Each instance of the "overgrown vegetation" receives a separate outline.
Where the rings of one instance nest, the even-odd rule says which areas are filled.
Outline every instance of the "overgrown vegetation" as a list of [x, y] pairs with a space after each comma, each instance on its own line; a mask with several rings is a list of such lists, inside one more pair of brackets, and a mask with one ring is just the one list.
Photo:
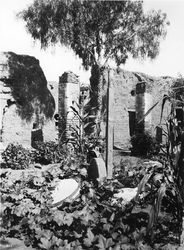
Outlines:
[[18, 144], [12, 144], [12, 143], [7, 146], [7, 147], [2, 153], [2, 158], [4, 161], [4, 167], [14, 169], [24, 169], [29, 167], [29, 166], [33, 161], [32, 152], [29, 150], [24, 148], [22, 145]]
[[132, 146], [131, 151], [133, 155], [141, 156], [145, 156], [157, 154], [159, 153], [159, 145], [154, 137], [149, 134], [148, 132], [143, 132], [145, 133], [137, 133], [131, 137], [131, 144]]
[[[114, 171], [114, 177], [112, 181], [106, 181], [102, 186], [88, 181], [86, 175], [84, 158], [78, 158], [74, 155], [65, 153], [58, 167], [53, 167], [44, 172], [30, 173], [28, 177], [23, 175], [18, 179], [10, 180], [5, 172], [1, 174], [1, 189], [3, 209], [1, 230], [1, 234], [7, 236], [20, 238], [24, 240], [26, 245], [31, 245], [39, 249], [147, 249], [161, 249], [159, 244], [167, 244], [168, 238], [170, 243], [177, 244], [179, 241], [179, 234], [181, 227], [178, 200], [176, 193], [173, 193], [174, 188], [170, 189], [169, 196], [166, 197], [161, 190], [166, 187], [165, 181], [167, 181], [168, 189], [175, 183], [170, 179], [168, 180], [163, 167], [159, 166], [149, 167], [148, 171], [149, 177], [143, 178], [139, 188], [137, 198], [126, 204], [122, 199], [114, 199], [114, 195], [125, 185], [123, 178], [125, 178], [127, 173], [121, 168], [117, 167]], [[53, 209], [51, 205], [52, 201], [51, 195], [54, 185], [61, 179], [70, 177], [80, 179], [81, 187], [80, 196], [73, 202], [64, 202], [62, 206], [58, 209]], [[138, 175], [141, 166], [138, 168], [134, 169], [135, 173], [132, 178]], [[155, 213], [154, 208], [159, 209], [158, 217], [154, 217]], [[131, 184], [134, 188], [140, 180]], [[142, 171], [140, 179], [145, 175]]]
[[53, 141], [48, 141], [50, 142], [37, 142], [37, 149], [27, 149], [22, 146], [23, 145], [17, 144], [12, 144], [11, 142], [3, 152], [2, 154], [2, 158], [4, 162], [3, 166], [4, 168], [19, 169], [24, 169], [29, 168], [30, 164], [38, 163], [41, 164], [48, 165], [46, 164], [56, 163], [60, 162], [61, 159], [63, 154], [62, 152], [62, 148], [59, 147], [58, 143], [57, 143]]
[[[38, 149], [28, 160], [24, 154], [24, 149], [19, 148], [22, 156], [22, 162], [17, 163], [18, 147], [11, 146], [4, 154], [4, 158], [11, 168], [17, 169], [27, 161], [47, 163], [58, 163], [45, 171], [31, 171], [26, 177], [24, 171], [19, 179], [9, 177], [8, 171], [1, 172], [0, 188], [2, 205], [1, 224], [1, 236], [17, 237], [24, 240], [25, 244], [43, 250], [80, 250], [87, 249], [102, 250], [106, 249], [113, 250], [147, 250], [176, 249], [181, 241], [180, 237], [182, 229], [181, 221], [183, 216], [182, 195], [181, 190], [184, 182], [182, 166], [183, 162], [183, 129], [176, 121], [176, 104], [180, 103], [183, 109], [182, 100], [175, 96], [164, 96], [162, 111], [167, 100], [171, 101], [171, 112], [166, 123], [166, 144], [163, 150], [162, 157], [157, 156], [158, 162], [150, 162], [135, 167], [132, 171], [125, 169], [123, 163], [114, 168], [113, 179], [104, 181], [103, 185], [96, 182], [89, 182], [87, 175], [87, 150], [94, 147], [99, 143], [98, 132], [91, 138], [86, 138], [83, 132], [86, 117], [81, 115], [76, 109], [72, 110], [80, 119], [79, 128], [72, 128], [70, 140], [58, 145], [52, 142], [38, 144]], [[143, 14], [142, 2], [121, 1], [115, 5], [113, 1], [107, 1], [96, 3], [88, 1], [68, 1], [66, 6], [65, 1], [49, 1], [45, 2], [37, 0], [22, 15], [23, 19], [27, 22], [27, 26], [34, 39], [40, 39], [42, 44], [46, 46], [50, 43], [55, 43], [60, 40], [62, 44], [71, 47], [82, 60], [85, 68], [92, 67], [93, 77], [98, 72], [98, 78], [92, 89], [97, 100], [98, 112], [101, 100], [99, 95], [101, 74], [101, 59], [114, 58], [117, 64], [124, 63], [129, 55], [154, 58], [158, 54], [159, 39], [165, 35], [166, 16], [155, 12], [147, 16]], [[66, 200], [59, 208], [52, 208], [52, 192], [59, 181], [66, 178], [75, 178], [79, 182], [81, 187], [79, 196], [71, 202]], [[153, 153], [153, 139], [148, 135], [137, 136], [131, 141], [135, 144], [134, 149], [139, 148], [138, 154], [149, 155]], [[137, 196], [129, 202], [114, 196], [125, 187], [135, 188], [138, 186]], [[141, 151], [140, 147], [144, 145], [148, 146]], [[123, 26], [122, 32], [118, 30]], [[78, 131], [82, 128], [82, 134]]]
[[[183, 182], [181, 173], [183, 164], [183, 131], [176, 117], [176, 108], [179, 104], [183, 108], [181, 100], [165, 95], [163, 99], [162, 111], [167, 101], [171, 102], [171, 112], [166, 123], [166, 144], [162, 149], [163, 154], [154, 156], [158, 161], [149, 161], [138, 164], [132, 169], [126, 167], [126, 162], [122, 162], [114, 168], [113, 179], [104, 181], [103, 185], [96, 182], [89, 182], [87, 175], [87, 150], [99, 143], [97, 136], [92, 140], [79, 132], [75, 128], [71, 128], [72, 138], [65, 144], [59, 146], [52, 142], [38, 144], [38, 150], [30, 157], [39, 162], [44, 159], [47, 163], [58, 163], [44, 171], [30, 172], [27, 176], [23, 172], [20, 178], [10, 178], [7, 171], [2, 172], [0, 186], [2, 206], [1, 235], [23, 239], [26, 245], [30, 245], [38, 249], [58, 250], [65, 249], [98, 249], [111, 249], [146, 250], [177, 249], [181, 241], [183, 210], [182, 190]], [[79, 182], [81, 187], [79, 196], [71, 202], [66, 200], [58, 209], [52, 207], [52, 192], [58, 181], [67, 178], [75, 178]], [[122, 188], [135, 188], [138, 186], [137, 196], [129, 202], [121, 198], [115, 198]], [[77, 110], [73, 109], [74, 113], [80, 117], [80, 126], [84, 127], [85, 116], [81, 116]], [[12, 145], [11, 150], [17, 154], [17, 148]], [[7, 158], [11, 156], [10, 151], [6, 151]], [[11, 158], [16, 163], [17, 158]], [[20, 145], [19, 150], [24, 151]], [[148, 142], [152, 145], [151, 138]], [[154, 151], [149, 150], [149, 154]]]
[[34, 40], [40, 41], [42, 47], [45, 48], [58, 43], [72, 50], [82, 60], [82, 64], [85, 70], [91, 69], [91, 76], [90, 80], [91, 90], [90, 92], [91, 106], [95, 108], [91, 113], [96, 115], [95, 121], [97, 124], [101, 116], [103, 79], [102, 75], [104, 68], [108, 66], [109, 61], [112, 60], [118, 65], [125, 64], [129, 57], [138, 58], [149, 58], [153, 59], [158, 55], [160, 42], [166, 35], [166, 28], [169, 23], [165, 14], [160, 11], [152, 11], [145, 13], [143, 7], [143, 1], [90, 1], [86, 0], [82, 1], [78, 0], [51, 0], [47, 1], [35, 0], [31, 5], [21, 12], [19, 16], [25, 21], [27, 30], [31, 35]]
[[55, 163], [59, 163], [61, 160], [63, 154], [62, 149], [63, 148], [59, 147], [58, 143], [53, 141], [50, 141], [46, 142], [37, 142], [37, 148], [33, 153], [34, 162], [46, 165], [48, 164]]

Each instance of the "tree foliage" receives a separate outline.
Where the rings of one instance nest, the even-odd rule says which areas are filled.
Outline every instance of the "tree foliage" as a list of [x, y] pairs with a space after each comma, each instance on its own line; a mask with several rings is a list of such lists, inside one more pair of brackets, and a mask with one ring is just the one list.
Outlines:
[[89, 129], [89, 133], [94, 132], [93, 127], [100, 123], [102, 98], [103, 78], [102, 76], [104, 69], [108, 64], [109, 60], [114, 60], [117, 65], [124, 64], [129, 57], [138, 58], [149, 58], [153, 59], [159, 54], [159, 46], [161, 39], [165, 37], [166, 33], [167, 20], [166, 15], [160, 11], [153, 10], [146, 14], [143, 10], [143, 1], [98, 1], [76, 0], [34, 0], [33, 4], [20, 13], [20, 17], [26, 22], [26, 28], [35, 40], [39, 40], [43, 48], [59, 43], [73, 50], [76, 55], [80, 57], [85, 70], [91, 69], [91, 75], [90, 82], [91, 88], [89, 108], [96, 117], [92, 122], [95, 125]]
[[118, 66], [119, 65], [126, 62], [127, 58], [131, 55], [135, 58], [140, 57], [144, 58], [148, 57], [152, 59], [158, 55], [160, 41], [166, 34], [166, 26], [168, 23], [165, 14], [160, 11], [152, 11], [146, 14], [143, 12], [143, 1], [101, 1], [73, 0], [35, 0], [33, 4], [19, 14], [26, 23], [26, 28], [33, 38], [41, 42], [42, 47], [46, 47], [52, 44], [60, 43], [65, 46], [72, 49], [82, 60], [84, 68], [87, 69], [95, 64], [100, 64], [106, 62], [110, 59], [114, 59]]

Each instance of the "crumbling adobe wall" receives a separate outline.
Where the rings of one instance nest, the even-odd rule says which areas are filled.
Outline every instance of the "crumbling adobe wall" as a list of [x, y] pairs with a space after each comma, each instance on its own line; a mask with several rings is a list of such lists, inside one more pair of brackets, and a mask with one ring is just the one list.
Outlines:
[[[152, 132], [156, 125], [161, 125], [165, 125], [165, 121], [167, 118], [170, 112], [170, 105], [168, 101], [166, 104], [165, 106], [164, 104], [163, 116], [162, 121], [159, 119], [161, 119], [162, 102], [164, 95], [168, 95], [171, 90], [176, 80], [175, 78], [169, 77], [160, 77], [154, 79], [154, 84], [152, 84], [151, 92], [153, 100], [153, 104], [154, 104], [158, 101], [159, 101], [158, 105], [152, 110]], [[161, 124], [160, 124], [160, 120], [161, 122]]]
[[[0, 74], [1, 88], [0, 99], [5, 104], [1, 105], [2, 112], [1, 129], [1, 140], [5, 146], [9, 143], [20, 143], [26, 146], [31, 146], [31, 131], [34, 123], [37, 123], [39, 127], [43, 129], [45, 141], [54, 139], [57, 137], [57, 133], [54, 122], [52, 121], [55, 110], [55, 102], [53, 97], [47, 86], [47, 81], [37, 59], [31, 56], [25, 55], [18, 55], [12, 52], [2, 52], [0, 55]], [[9, 88], [9, 93], [2, 92], [7, 88]]]
[[[114, 110], [113, 114], [114, 122], [114, 145], [118, 147], [123, 147], [127, 148], [127, 145], [130, 144], [130, 139], [129, 116], [129, 111], [135, 111], [135, 90], [137, 82], [139, 81], [136, 73], [125, 71], [121, 69], [117, 68], [118, 69], [111, 69], [109, 79], [108, 76], [108, 70], [106, 69], [104, 70], [103, 75], [104, 82], [103, 89], [103, 105], [102, 110], [106, 109], [107, 100], [106, 96], [108, 81], [109, 80], [112, 87], [114, 91]], [[102, 125], [102, 133], [105, 137], [105, 129], [106, 129], [105, 125], [106, 113], [104, 116], [104, 121]]]
[[[130, 125], [129, 116], [131, 112], [136, 114], [136, 118], [143, 116], [147, 110], [151, 107], [158, 101], [160, 101], [159, 103], [145, 119], [145, 130], [151, 132], [155, 137], [156, 133], [156, 127], [160, 122], [162, 99], [164, 95], [168, 93], [176, 80], [171, 77], [153, 77], [142, 73], [125, 71], [121, 69], [111, 69], [109, 78], [108, 76], [108, 69], [104, 69], [103, 74], [102, 103], [102, 120], [101, 127], [102, 131], [101, 135], [105, 138], [106, 134], [106, 118], [107, 96], [108, 79], [113, 87], [114, 93], [114, 106], [113, 110], [114, 126], [114, 145], [126, 148], [130, 145]], [[60, 79], [59, 86], [59, 93], [58, 97], [59, 103], [59, 113], [62, 120], [66, 116], [73, 99], [77, 100], [79, 97], [79, 82], [77, 77], [71, 72], [65, 72]], [[141, 83], [145, 83], [145, 90], [139, 97], [136, 91], [136, 86]], [[164, 109], [163, 118], [166, 118], [170, 110], [170, 106], [166, 105]], [[73, 89], [74, 95], [68, 93]]]
[[59, 88], [58, 99], [58, 103], [59, 123], [59, 137], [62, 141], [66, 139], [66, 137], [70, 136], [71, 127], [74, 128], [77, 124], [79, 127], [79, 117], [75, 114], [71, 108], [71, 106], [77, 109], [75, 110], [79, 110], [78, 109], [77, 105], [79, 104], [80, 84], [78, 78], [78, 76], [74, 74], [75, 73], [68, 71], [70, 72], [64, 72], [60, 78], [59, 79]]
[[[107, 96], [107, 92], [108, 80], [113, 88], [114, 95], [113, 100], [113, 112], [112, 116], [114, 120], [114, 145], [118, 147], [127, 148], [130, 144], [130, 113], [135, 113], [137, 119], [143, 116], [149, 108], [153, 106], [156, 102], [160, 101], [159, 103], [145, 119], [145, 130], [150, 132], [154, 137], [156, 134], [156, 128], [160, 123], [161, 109], [162, 103], [161, 101], [164, 95], [168, 93], [176, 80], [171, 77], [153, 77], [142, 73], [125, 71], [121, 69], [110, 69], [110, 75], [108, 75], [108, 69], [104, 69], [103, 73], [102, 100], [102, 111], [101, 134], [105, 139], [106, 135], [106, 118]], [[77, 100], [79, 97], [79, 82], [77, 77], [71, 72], [66, 72], [60, 77], [59, 88], [59, 113], [63, 121], [66, 116], [73, 99]], [[136, 86], [141, 83], [145, 83], [145, 89], [141, 95], [136, 94]], [[163, 116], [163, 122], [170, 111], [170, 106], [167, 104], [164, 109]], [[62, 132], [66, 127], [66, 122], [63, 129], [61, 128]], [[73, 89], [74, 95], [69, 92]]]
[[[111, 81], [111, 84], [114, 88], [114, 145], [126, 148], [130, 142], [129, 111], [136, 111], [136, 118], [139, 112], [143, 114], [158, 101], [159, 103], [145, 119], [145, 129], [150, 132], [154, 135], [156, 135], [156, 126], [160, 124], [161, 107], [162, 103], [160, 100], [163, 98], [164, 94], [168, 93], [176, 80], [171, 77], [153, 77], [142, 73], [125, 71], [121, 69], [112, 69], [109, 80]], [[140, 97], [136, 94], [136, 85], [144, 81], [146, 86], [145, 90], [145, 94]], [[108, 83], [108, 71], [104, 69], [104, 86], [103, 95], [105, 96], [106, 91]], [[163, 117], [167, 117], [170, 108], [167, 104], [164, 109]], [[103, 123], [102, 128], [105, 135], [105, 126]], [[106, 106], [106, 101], [104, 101], [103, 105]], [[104, 100], [107, 98], [103, 96]], [[101, 108], [105, 110], [105, 107]]]
[[[170, 95], [176, 82], [179, 81], [175, 78], [171, 77], [151, 77], [147, 75], [143, 74], [139, 74], [140, 80], [136, 86], [140, 86], [142, 84], [144, 85], [144, 89], [143, 93], [136, 93], [136, 111], [138, 120], [142, 118], [151, 107], [155, 106], [148, 115], [144, 117], [144, 130], [150, 132], [154, 137], [156, 134], [156, 127], [159, 126], [165, 129], [165, 125], [166, 121], [167, 120], [171, 110], [170, 103], [168, 102], [167, 101], [164, 105], [163, 113], [162, 110], [162, 106], [164, 95]], [[161, 117], [161, 112], [162, 114], [162, 120]]]
[[114, 145], [119, 146], [126, 146], [129, 142], [130, 135], [129, 126], [129, 111], [131, 110], [135, 110], [135, 97], [132, 93], [132, 89], [133, 91], [137, 82], [137, 77], [133, 74], [130, 72], [125, 71], [121, 70], [113, 70], [110, 76], [110, 79], [111, 83], [114, 88], [114, 141]]

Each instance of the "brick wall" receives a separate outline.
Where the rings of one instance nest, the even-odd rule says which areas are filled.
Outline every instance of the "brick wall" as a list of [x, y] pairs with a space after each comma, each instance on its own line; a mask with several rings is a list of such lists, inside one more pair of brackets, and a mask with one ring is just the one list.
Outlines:
[[18, 114], [17, 115], [17, 110], [16, 105], [13, 105], [8, 108], [4, 116], [3, 123], [3, 133], [2, 138], [4, 146], [6, 146], [10, 143], [20, 143], [26, 147], [30, 147], [31, 143], [31, 137], [32, 123], [28, 123], [22, 120]]
[[[170, 77], [167, 77], [163, 78], [156, 78], [151, 90], [152, 100], [153, 98], [153, 104], [154, 104], [158, 101], [159, 101], [158, 105], [152, 110], [151, 115], [152, 122], [151, 125], [151, 130], [153, 135], [155, 136], [156, 134], [156, 126], [161, 126], [164, 130], [166, 129], [165, 122], [170, 112], [170, 103], [168, 102], [165, 103], [163, 112], [161, 124], [160, 122], [162, 106], [162, 102], [164, 94], [168, 94], [170, 92], [173, 85], [174, 79]], [[163, 140], [165, 139], [163, 136]]]
[[2, 52], [0, 55], [0, 83], [1, 89], [0, 93], [1, 111], [1, 144], [3, 148], [10, 143], [19, 143], [26, 147], [31, 147], [31, 132], [34, 122], [38, 122], [40, 127], [43, 129], [44, 141], [53, 140], [57, 139], [57, 132], [53, 118], [53, 115], [55, 111], [55, 103], [52, 95], [47, 86], [47, 82], [44, 74], [39, 64], [39, 62], [36, 58], [26, 55], [20, 55], [10, 52]]
[[[176, 79], [169, 77], [152, 77], [142, 73], [131, 72], [120, 70], [113, 70], [113, 73], [111, 77], [111, 83], [114, 88], [114, 145], [116, 146], [127, 147], [129, 143], [130, 139], [129, 120], [129, 116], [128, 111], [136, 111], [136, 117], [139, 121], [147, 111], [158, 101], [160, 101], [159, 104], [153, 109], [149, 115], [145, 117], [144, 122], [145, 130], [151, 132], [155, 137], [156, 133], [156, 128], [160, 123], [160, 119], [162, 102], [160, 100], [163, 98], [164, 94], [167, 94], [171, 89], [171, 87]], [[168, 103], [164, 108], [163, 117], [163, 121], [168, 115], [170, 111], [170, 107]], [[145, 83], [144, 91], [140, 93], [136, 93], [136, 85]], [[107, 71], [104, 71], [105, 86], [107, 86]], [[105, 130], [105, 126], [103, 123], [103, 130]], [[164, 129], [164, 123], [163, 126]]]
[[[129, 123], [129, 111], [136, 111], [137, 117], [141, 116], [149, 109], [151, 105], [155, 103], [162, 98], [163, 94], [168, 92], [173, 82], [173, 78], [167, 77], [162, 77], [158, 78], [139, 73], [125, 71], [120, 69], [112, 69], [110, 78], [111, 84], [114, 89], [114, 110], [113, 114], [114, 118], [114, 145], [117, 146], [126, 147], [129, 143], [130, 138]], [[69, 120], [77, 124], [78, 120], [73, 117], [70, 107], [76, 104], [73, 103], [78, 102], [80, 85], [77, 76], [71, 72], [66, 72], [59, 78], [59, 85], [56, 83], [47, 83], [44, 76], [38, 81], [45, 81], [44, 85], [49, 89], [55, 100], [56, 106], [55, 113], [58, 112], [63, 122], [61, 124], [65, 127], [60, 127], [61, 131], [69, 125]], [[7, 109], [3, 119], [4, 125], [3, 140], [6, 144], [9, 142], [18, 142], [30, 146], [31, 132], [35, 116], [30, 122], [23, 121], [18, 114], [16, 105], [12, 105]], [[47, 120], [44, 118], [43, 126], [44, 140], [47, 141], [56, 139], [58, 135], [58, 131], [55, 125], [53, 118]], [[161, 102], [145, 120], [145, 126], [154, 133], [156, 125], [158, 125], [160, 121], [161, 107]], [[108, 73], [106, 68], [103, 73], [103, 105], [102, 109], [105, 110], [107, 98], [106, 98], [108, 78]], [[145, 93], [135, 95], [136, 84], [143, 81], [146, 82], [146, 89]], [[6, 65], [0, 68], [1, 72], [5, 76], [10, 76], [10, 69]], [[29, 66], [31, 62], [37, 65], [38, 71], [40, 76], [40, 68], [38, 60], [31, 57], [29, 58]], [[105, 138], [105, 122], [102, 122], [102, 133]], [[166, 117], [169, 107], [164, 109], [164, 116]], [[8, 59], [2, 56], [4, 64]], [[16, 62], [18, 57], [10, 54], [10, 56], [13, 56]], [[23, 62], [26, 63], [26, 55]], [[35, 78], [33, 79], [37, 79], [37, 76], [33, 74]], [[104, 114], [104, 121], [106, 116]]]
[[[129, 142], [130, 137], [129, 124], [129, 110], [135, 110], [135, 96], [132, 95], [130, 91], [134, 90], [137, 82], [137, 79], [135, 75], [130, 72], [125, 71], [121, 70], [112, 70], [111, 77], [110, 76], [111, 85], [113, 86], [114, 90], [114, 140], [114, 144], [115, 146], [126, 147]], [[107, 86], [108, 77], [107, 76], [107, 70], [103, 73], [105, 74], [104, 78], [106, 83], [105, 82], [105, 86]], [[104, 131], [105, 127], [103, 124], [103, 129]], [[104, 105], [106, 105], [105, 102]]]
[[76, 124], [79, 125], [79, 121], [77, 116], [74, 113], [70, 107], [71, 106], [77, 109], [78, 109], [77, 105], [79, 104], [79, 90], [80, 86], [79, 81], [77, 76], [71, 72], [65, 72], [59, 79], [59, 87], [58, 92], [59, 90], [58, 99], [58, 112], [60, 117], [59, 128], [59, 135], [61, 139], [65, 140], [68, 135], [69, 137], [70, 131], [70, 126], [74, 127]]

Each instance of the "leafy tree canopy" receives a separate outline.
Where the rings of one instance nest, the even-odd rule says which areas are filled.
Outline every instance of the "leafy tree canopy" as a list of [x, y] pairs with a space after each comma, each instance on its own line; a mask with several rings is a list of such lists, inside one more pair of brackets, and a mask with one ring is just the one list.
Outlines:
[[90, 84], [91, 88], [90, 95], [90, 102], [88, 106], [90, 113], [97, 117], [90, 124], [98, 124], [100, 120], [102, 103], [102, 91], [103, 81], [102, 76], [104, 68], [103, 66], [107, 66], [110, 59], [114, 60], [117, 65], [124, 64], [130, 55], [134, 58], [144, 58], [148, 57], [153, 59], [159, 54], [159, 46], [161, 39], [165, 37], [166, 33], [167, 20], [166, 15], [160, 11], [151, 11], [146, 14], [143, 10], [143, 1], [132, 1], [128, 0], [122, 1], [69, 0], [34, 0], [33, 4], [20, 13], [20, 17], [26, 22], [27, 29], [34, 39], [40, 41], [43, 48], [59, 43], [73, 50], [82, 60], [82, 64], [87, 71], [91, 67], [91, 73]]
[[26, 22], [26, 26], [28, 31], [35, 40], [40, 40], [42, 47], [46, 47], [52, 44], [60, 43], [65, 46], [72, 49], [82, 60], [84, 68], [87, 69], [94, 65], [102, 65], [112, 58], [119, 65], [126, 62], [127, 58], [131, 55], [135, 58], [143, 58], [148, 57], [152, 59], [158, 56], [160, 40], [165, 37], [167, 21], [166, 15], [160, 11], [153, 10], [146, 14], [143, 11], [143, 1], [99, 1], [77, 0], [35, 0], [33, 4], [20, 13], [20, 17]]

